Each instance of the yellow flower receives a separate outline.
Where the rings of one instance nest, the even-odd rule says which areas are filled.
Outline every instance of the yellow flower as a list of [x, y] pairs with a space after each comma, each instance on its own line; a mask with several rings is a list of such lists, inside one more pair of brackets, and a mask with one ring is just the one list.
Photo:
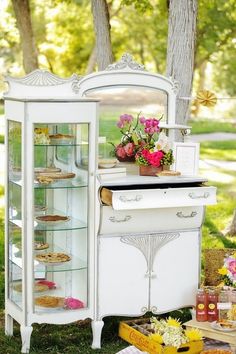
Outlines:
[[235, 259], [236, 257], [236, 252], [233, 254], [232, 255]]
[[163, 344], [163, 340], [161, 335], [157, 333], [156, 333], [149, 335], [149, 337], [150, 339], [155, 341], [159, 343], [159, 344]]
[[218, 269], [218, 273], [221, 275], [227, 275], [228, 271], [227, 268], [223, 267]]
[[169, 317], [166, 321], [166, 322], [168, 326], [177, 327], [181, 327], [181, 322], [177, 319], [176, 319]]
[[195, 341], [202, 340], [202, 332], [198, 329], [190, 328], [192, 329], [189, 329], [185, 330], [185, 334], [186, 336], [189, 340], [190, 341]]

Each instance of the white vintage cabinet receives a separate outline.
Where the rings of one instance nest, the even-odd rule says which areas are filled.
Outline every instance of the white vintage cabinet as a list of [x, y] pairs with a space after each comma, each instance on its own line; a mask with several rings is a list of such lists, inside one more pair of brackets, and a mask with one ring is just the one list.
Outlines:
[[[204, 216], [205, 206], [216, 203], [216, 188], [206, 185], [206, 179], [198, 176], [183, 176], [176, 178], [140, 177], [133, 165], [126, 169], [120, 164], [113, 168], [104, 169], [100, 167], [99, 160], [107, 157], [103, 143], [116, 140], [113, 127], [120, 114], [141, 112], [149, 117], [162, 113], [161, 127], [174, 142], [176, 129], [185, 134], [189, 127], [175, 123], [175, 108], [178, 85], [174, 80], [163, 76], [149, 73], [128, 55], [124, 55], [121, 61], [110, 66], [104, 71], [86, 76], [80, 80], [74, 75], [69, 79], [61, 79], [44, 71], [36, 71], [21, 79], [8, 78], [10, 89], [6, 96], [7, 142], [8, 157], [6, 231], [6, 333], [12, 335], [12, 318], [20, 322], [23, 342], [22, 352], [28, 352], [33, 323], [67, 323], [88, 317], [92, 318], [93, 339], [92, 348], [100, 348], [103, 317], [114, 315], [138, 316], [150, 311], [156, 314], [195, 305], [195, 295], [199, 284], [201, 239], [201, 228]], [[55, 283], [56, 288], [47, 291], [47, 295], [81, 300], [84, 307], [79, 309], [53, 308], [43, 308], [35, 305], [40, 294], [35, 292], [34, 283], [40, 279], [45, 279]], [[58, 265], [38, 264], [36, 254], [48, 252], [34, 250], [38, 238], [49, 245], [54, 253], [59, 249], [71, 257], [70, 261]], [[56, 168], [76, 176], [72, 179], [59, 180], [48, 185], [35, 183], [37, 168]], [[35, 146], [33, 134], [35, 127], [46, 127], [52, 135], [59, 133], [73, 136], [73, 141], [66, 144], [62, 138], [61, 144], [52, 140], [45, 146]], [[58, 215], [67, 215], [71, 219], [63, 224], [50, 225], [36, 224], [38, 213], [49, 215], [53, 210]], [[105, 187], [110, 197], [110, 202], [106, 205], [101, 196]], [[95, 100], [99, 100], [98, 109], [99, 123], [96, 129], [97, 104]], [[73, 262], [74, 256], [80, 260], [78, 264]], [[110, 117], [115, 121], [109, 126]]]
[[[216, 203], [216, 188], [205, 185], [206, 179], [196, 176], [183, 176], [179, 178], [137, 177], [138, 169], [127, 168], [127, 176], [118, 169], [125, 165], [119, 164], [114, 169], [108, 170], [99, 169], [97, 184], [98, 196], [104, 187], [110, 190], [111, 202], [107, 205], [97, 203], [96, 219], [97, 239], [97, 255], [96, 310], [93, 324], [94, 338], [92, 346], [100, 349], [100, 338], [104, 317], [114, 315], [136, 316], [142, 315], [148, 311], [158, 314], [185, 307], [195, 305], [195, 297], [199, 282], [200, 269], [201, 231], [205, 206]], [[100, 102], [99, 107], [99, 133], [103, 141], [114, 141], [113, 130], [108, 124], [106, 117], [116, 117], [114, 125], [120, 114], [126, 113], [136, 115], [139, 111], [145, 116], [163, 116], [160, 125], [174, 143], [177, 130], [184, 135], [189, 132], [189, 126], [176, 124], [176, 98], [179, 84], [172, 79], [147, 72], [143, 66], [135, 62], [129, 54], [125, 54], [119, 62], [111, 65], [104, 71], [85, 76], [78, 85], [78, 94], [82, 97], [98, 98]], [[104, 157], [102, 147], [98, 148], [98, 160]]]
[[[95, 205], [94, 194], [97, 104], [96, 100], [82, 99], [74, 96], [71, 86], [75, 79], [62, 80], [49, 73], [37, 71], [20, 80], [8, 78], [9, 90], [5, 97], [6, 136], [7, 158], [6, 197], [7, 202], [6, 209], [6, 334], [13, 335], [13, 318], [20, 324], [23, 354], [29, 352], [32, 323], [43, 323], [64, 324], [87, 318], [94, 319], [94, 284], [95, 234], [94, 215]], [[59, 93], [63, 86], [63, 94]], [[54, 90], [58, 97], [54, 98]]]

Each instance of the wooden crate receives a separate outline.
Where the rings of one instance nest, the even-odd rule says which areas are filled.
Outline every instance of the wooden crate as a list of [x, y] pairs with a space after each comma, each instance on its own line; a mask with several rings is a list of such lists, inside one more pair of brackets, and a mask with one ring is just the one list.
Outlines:
[[197, 354], [201, 352], [203, 348], [203, 341], [196, 341], [187, 343], [182, 345], [178, 348], [173, 347], [169, 346], [164, 346], [149, 338], [149, 335], [154, 332], [152, 331], [149, 319], [137, 319], [139, 320], [121, 321], [119, 327], [119, 336], [129, 343], [141, 350], [149, 353], [150, 354], [175, 354], [183, 352], [189, 354]]

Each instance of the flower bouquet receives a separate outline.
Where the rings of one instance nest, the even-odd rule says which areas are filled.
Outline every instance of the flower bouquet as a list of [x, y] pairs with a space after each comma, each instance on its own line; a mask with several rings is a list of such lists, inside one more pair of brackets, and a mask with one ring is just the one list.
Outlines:
[[[164, 166], [169, 166], [174, 162], [173, 155], [167, 136], [162, 132], [160, 132], [160, 126], [159, 126], [162, 115], [159, 119], [155, 118], [150, 118], [140, 117], [140, 112], [135, 120], [132, 115], [126, 114], [121, 115], [117, 124], [122, 135], [120, 143], [116, 146], [114, 144], [114, 149], [115, 155], [119, 161], [135, 161], [139, 166], [143, 166], [146, 171], [146, 166], [150, 166], [152, 170], [151, 175], [154, 175], [158, 170], [162, 170]], [[146, 172], [145, 174], [150, 174]]]
[[227, 286], [236, 288], [236, 253], [235, 253], [231, 255], [227, 255], [224, 259], [224, 263], [223, 267], [218, 269], [218, 272], [221, 276], [223, 283]]
[[135, 162], [135, 156], [140, 147], [142, 143], [137, 131], [139, 123], [139, 114], [135, 120], [133, 116], [128, 114], [124, 114], [119, 117], [118, 123], [117, 121], [117, 126], [120, 130], [121, 134], [121, 139], [118, 145], [111, 144], [114, 146], [114, 153], [117, 159], [121, 162]]

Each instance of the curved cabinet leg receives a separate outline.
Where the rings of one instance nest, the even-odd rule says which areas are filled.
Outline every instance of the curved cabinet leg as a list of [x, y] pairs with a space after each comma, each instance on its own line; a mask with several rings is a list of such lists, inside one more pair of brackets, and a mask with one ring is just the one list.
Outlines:
[[93, 337], [92, 348], [95, 349], [100, 349], [101, 347], [101, 337], [102, 329], [104, 325], [104, 321], [92, 321], [92, 327]]
[[9, 336], [13, 336], [13, 319], [10, 315], [6, 314], [5, 317], [5, 334]]
[[21, 337], [22, 343], [22, 347], [21, 352], [24, 353], [29, 353], [30, 347], [30, 341], [31, 335], [33, 328], [32, 326], [20, 326]]

